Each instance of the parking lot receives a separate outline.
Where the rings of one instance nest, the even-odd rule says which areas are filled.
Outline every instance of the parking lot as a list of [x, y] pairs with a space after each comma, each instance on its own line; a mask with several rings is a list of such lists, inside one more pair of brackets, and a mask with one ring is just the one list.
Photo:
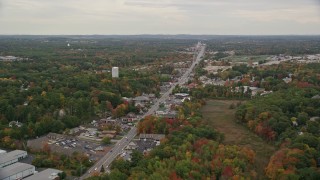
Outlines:
[[77, 152], [85, 154], [93, 161], [97, 160], [102, 157], [105, 153], [109, 151], [111, 147], [101, 145], [101, 144], [89, 141], [82, 140], [77, 138], [78, 137], [59, 135], [53, 136], [52, 133], [50, 135], [44, 136], [33, 140], [29, 140], [28, 142], [28, 146], [31, 150], [36, 151], [42, 150], [44, 145], [47, 143], [49, 145], [51, 152], [56, 152], [61, 154], [70, 155], [75, 152]]

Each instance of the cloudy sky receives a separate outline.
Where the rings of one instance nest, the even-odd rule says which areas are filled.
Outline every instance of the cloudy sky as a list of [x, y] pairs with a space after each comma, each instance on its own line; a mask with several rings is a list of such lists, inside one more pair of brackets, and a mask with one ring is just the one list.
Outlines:
[[320, 34], [320, 0], [0, 0], [0, 34], [217, 34], [221, 35], [226, 34], [242, 35], [285, 34]]

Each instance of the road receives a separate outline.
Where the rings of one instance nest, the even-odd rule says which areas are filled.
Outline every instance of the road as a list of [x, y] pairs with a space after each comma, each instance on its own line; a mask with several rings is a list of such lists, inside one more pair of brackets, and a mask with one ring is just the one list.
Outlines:
[[[93, 166], [82, 176], [79, 178], [82, 180], [87, 178], [90, 177], [92, 172], [96, 171], [100, 172], [100, 170], [102, 166], [103, 165], [105, 169], [108, 169], [113, 160], [116, 158], [133, 139], [137, 134], [137, 129], [136, 127], [132, 127], [130, 131], [127, 134], [127, 135], [117, 142], [113, 148]], [[170, 89], [159, 98], [142, 117], [141, 119], [145, 118], [147, 116], [154, 114], [157, 109], [159, 109], [159, 105], [165, 102], [169, 97], [176, 85], [182, 85], [189, 80], [188, 79], [188, 78], [196, 65], [199, 63], [203, 56], [205, 51], [205, 47], [203, 44], [196, 58], [186, 72], [182, 75], [178, 81], [172, 85]]]

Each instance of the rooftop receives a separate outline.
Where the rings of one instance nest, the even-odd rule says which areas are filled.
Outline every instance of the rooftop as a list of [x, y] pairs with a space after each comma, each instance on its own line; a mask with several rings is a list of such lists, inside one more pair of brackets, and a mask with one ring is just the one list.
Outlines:
[[151, 140], [140, 140], [136, 142], [137, 144], [137, 149], [136, 147], [137, 151], [138, 151], [142, 153], [146, 152], [144, 151], [149, 151], [155, 147], [156, 147], [156, 145], [157, 143]]
[[47, 180], [54, 179], [59, 175], [57, 174], [63, 172], [61, 171], [56, 169], [52, 169], [50, 168], [35, 174], [29, 177], [25, 178], [25, 180]]
[[31, 169], [33, 170], [36, 168], [32, 165], [27, 164], [23, 163], [18, 163], [20, 162], [13, 164], [9, 166], [3, 167], [5, 168], [0, 168], [0, 179], [4, 179], [10, 176], [17, 174], [17, 173]]
[[0, 157], [0, 164], [2, 164], [12, 160], [18, 158], [18, 156], [22, 154], [27, 153], [26, 151], [19, 150], [15, 150], [7, 153], [5, 153], [1, 156]]
[[320, 95], [316, 95], [311, 98], [313, 99], [320, 99]]
[[166, 137], [165, 136], [164, 134], [140, 134], [139, 138], [142, 139], [147, 139], [160, 140]]
[[132, 100], [137, 101], [149, 101], [150, 99], [148, 97], [144, 96], [140, 96], [136, 97]]

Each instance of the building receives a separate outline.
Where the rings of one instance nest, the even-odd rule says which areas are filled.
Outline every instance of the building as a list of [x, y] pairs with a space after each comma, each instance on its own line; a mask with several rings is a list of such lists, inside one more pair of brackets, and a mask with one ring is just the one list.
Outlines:
[[146, 103], [150, 102], [150, 99], [148, 97], [144, 96], [138, 96], [134, 98], [133, 97], [133, 101], [136, 103]]
[[16, 163], [9, 166], [3, 167], [5, 168], [0, 168], [0, 180], [13, 180], [22, 179], [29, 176], [34, 174], [35, 170], [35, 166], [23, 163]]
[[25, 180], [50, 180], [55, 179], [59, 177], [58, 174], [63, 172], [61, 171], [56, 169], [52, 169], [50, 168], [48, 169], [47, 169], [38, 173], [36, 173], [33, 175], [29, 177], [25, 178]]
[[2, 168], [8, 166], [17, 162], [22, 159], [27, 157], [27, 155], [28, 155], [26, 151], [19, 150], [15, 150], [8, 153], [5, 153], [0, 156], [0, 168]]
[[313, 99], [320, 99], [320, 95], [316, 95], [311, 98]]
[[113, 67], [112, 70], [112, 78], [119, 78], [119, 68], [117, 67]]
[[131, 141], [126, 147], [126, 150], [133, 150], [137, 149], [138, 146], [137, 145], [135, 142]]
[[177, 99], [183, 99], [189, 97], [189, 94], [185, 93], [176, 93], [174, 94]]
[[57, 140], [57, 141], [65, 138], [63, 135], [55, 133], [48, 133], [47, 136], [48, 139], [53, 140]]
[[288, 84], [288, 83], [292, 82], [292, 78], [287, 77], [283, 79], [284, 82]]
[[163, 134], [140, 134], [139, 139], [142, 140], [147, 140], [160, 141], [160, 140], [165, 138], [165, 135]]
[[168, 119], [175, 119], [179, 116], [178, 115], [176, 111], [168, 111], [170, 112], [166, 112], [162, 117]]
[[12, 121], [9, 123], [9, 127], [19, 127], [20, 128], [23, 124], [20, 122], [16, 121]]

